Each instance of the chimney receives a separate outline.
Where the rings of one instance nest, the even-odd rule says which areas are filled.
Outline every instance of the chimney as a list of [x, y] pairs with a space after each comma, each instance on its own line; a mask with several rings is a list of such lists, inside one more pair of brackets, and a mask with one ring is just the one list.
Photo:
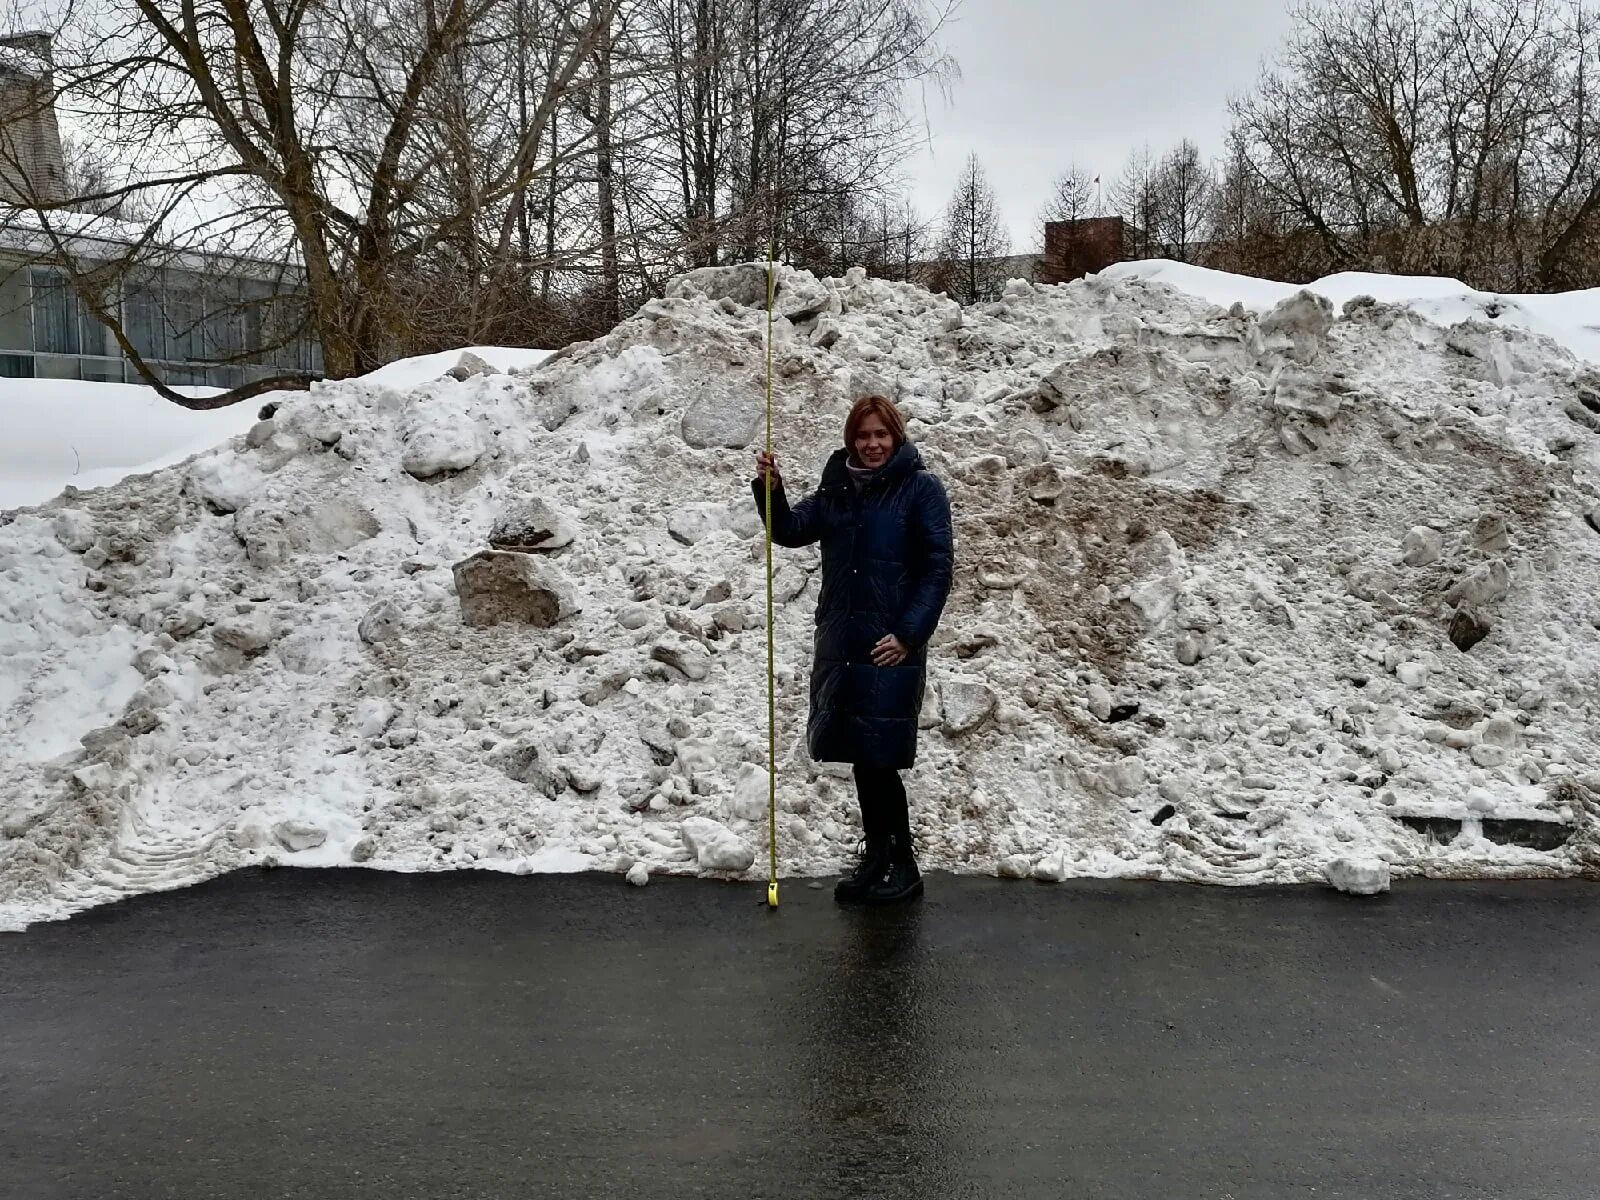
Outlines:
[[9, 35], [0, 35], [0, 48], [14, 49], [41, 60], [47, 70], [53, 65], [52, 52], [52, 34], [42, 31], [27, 31]]
[[51, 36], [48, 32], [30, 31], [0, 36], [0, 201], [23, 205], [57, 203], [67, 199], [66, 175], [55, 105]]

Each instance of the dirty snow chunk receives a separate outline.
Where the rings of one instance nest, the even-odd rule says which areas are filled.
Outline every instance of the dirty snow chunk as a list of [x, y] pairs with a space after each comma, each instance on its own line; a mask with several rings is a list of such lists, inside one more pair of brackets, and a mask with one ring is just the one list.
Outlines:
[[495, 549], [511, 551], [551, 551], [565, 547], [574, 540], [576, 529], [574, 522], [540, 496], [509, 500], [495, 520], [489, 535], [489, 543]]
[[1402, 540], [1403, 561], [1408, 566], [1423, 566], [1438, 560], [1442, 552], [1443, 537], [1439, 531], [1426, 526], [1414, 526]]
[[1328, 862], [1325, 867], [1325, 875], [1330, 885], [1342, 892], [1359, 895], [1373, 895], [1389, 891], [1391, 884], [1391, 871], [1388, 864], [1376, 858], [1341, 857]]
[[682, 505], [668, 516], [667, 529], [672, 538], [684, 545], [694, 545], [713, 533], [724, 530], [733, 530], [744, 535], [759, 532], [762, 526], [761, 516], [743, 504], [736, 513], [727, 503], [701, 503]]
[[686, 444], [697, 449], [744, 449], [752, 443], [761, 427], [763, 412], [762, 401], [754, 389], [724, 389], [721, 385], [713, 384], [701, 388], [685, 409], [680, 421], [680, 433]]
[[695, 816], [686, 819], [681, 826], [681, 834], [685, 846], [695, 858], [700, 869], [743, 872], [754, 863], [754, 853], [741, 839], [725, 826], [710, 818]]
[[322, 846], [328, 837], [324, 830], [308, 823], [296, 820], [286, 820], [276, 823], [272, 828], [273, 837], [289, 852], [299, 852]]
[[998, 864], [998, 873], [1001, 878], [1012, 879], [1023, 879], [1028, 877], [1032, 866], [1031, 861], [1027, 855], [1018, 853], [1007, 856]]
[[511, 779], [528, 785], [552, 799], [560, 795], [567, 785], [566, 773], [553, 764], [547, 747], [534, 737], [524, 736], [495, 748], [489, 759]]
[[1303, 362], [1311, 359], [1332, 327], [1334, 310], [1329, 299], [1306, 290], [1302, 290], [1278, 304], [1261, 318], [1258, 326], [1263, 335], [1278, 344], [1289, 343], [1292, 358]]
[[382, 736], [398, 715], [398, 708], [389, 701], [375, 698], [366, 698], [358, 703], [353, 715], [353, 721], [359, 734], [365, 738], [374, 739]]
[[393, 601], [383, 600], [373, 605], [362, 618], [358, 626], [358, 635], [363, 643], [373, 644], [395, 640], [402, 634], [403, 620], [401, 611]]
[[1098, 684], [1094, 684], [1089, 687], [1087, 694], [1087, 705], [1092, 715], [1102, 721], [1108, 720], [1112, 709], [1113, 702], [1108, 690]]
[[731, 811], [736, 818], [753, 822], [762, 821], [768, 814], [770, 778], [766, 769], [758, 764], [740, 763], [734, 787]]
[[65, 509], [56, 514], [53, 531], [57, 540], [67, 549], [75, 553], [82, 553], [90, 548], [94, 541], [95, 531], [93, 518], [86, 512], [76, 509]]
[[1423, 662], [1413, 660], [1400, 663], [1395, 670], [1396, 677], [1408, 687], [1419, 687], [1428, 679], [1428, 668]]
[[251, 504], [234, 515], [234, 534], [245, 547], [247, 558], [257, 566], [283, 565], [304, 553], [318, 554], [335, 553], [352, 548], [379, 533], [380, 525], [371, 512], [348, 499], [336, 498], [303, 510], [282, 510], [263, 504]]
[[636, 861], [627, 871], [625, 878], [628, 884], [638, 887], [644, 887], [649, 882], [649, 872], [644, 863]]
[[453, 571], [463, 622], [472, 627], [484, 627], [503, 622], [517, 622], [545, 629], [579, 610], [572, 587], [563, 574], [546, 560], [515, 552], [484, 551], [454, 565]]
[[986, 684], [977, 680], [945, 680], [940, 687], [943, 715], [941, 729], [948, 736], [961, 736], [975, 729], [994, 712], [997, 702], [996, 693]]
[[1503, 765], [1506, 760], [1508, 752], [1504, 747], [1500, 746], [1480, 743], [1472, 746], [1468, 753], [1473, 762], [1480, 767], [1491, 768]]
[[486, 448], [483, 435], [477, 424], [457, 411], [440, 410], [421, 413], [403, 438], [401, 465], [403, 470], [417, 479], [428, 479], [444, 473], [465, 470], [475, 465], [484, 453]]
[[1503, 559], [1495, 559], [1479, 566], [1451, 586], [1444, 595], [1447, 602], [1458, 607], [1463, 605], [1477, 609], [1492, 604], [1508, 594], [1510, 587], [1510, 573]]
[[703, 681], [710, 673], [712, 662], [710, 654], [700, 646], [686, 641], [664, 641], [652, 646], [651, 658], [676, 670], [692, 681]]
[[1191, 630], [1184, 633], [1178, 640], [1175, 653], [1178, 660], [1183, 666], [1192, 666], [1198, 663], [1204, 654], [1204, 638], [1198, 633]]
[[365, 835], [357, 840], [351, 847], [350, 854], [351, 860], [356, 863], [368, 862], [375, 856], [377, 849], [377, 839], [371, 835]]
[[651, 609], [646, 605], [637, 603], [624, 606], [617, 611], [617, 624], [624, 630], [635, 631], [643, 628], [650, 623], [652, 616]]
[[1506, 519], [1502, 514], [1494, 512], [1484, 512], [1475, 520], [1471, 535], [1475, 548], [1486, 554], [1503, 554], [1510, 548], [1509, 529]]
[[1065, 853], [1059, 851], [1041, 859], [1033, 868], [1033, 878], [1043, 882], [1062, 882], [1069, 876]]
[[224, 514], [235, 512], [250, 502], [265, 480], [263, 473], [243, 457], [224, 448], [196, 461], [189, 467], [187, 489], [216, 512]]
[[809, 578], [806, 571], [787, 562], [776, 570], [773, 581], [773, 596], [775, 604], [786, 604], [798, 597], [806, 588]]
[[464, 381], [470, 378], [498, 373], [497, 368], [478, 355], [468, 350], [463, 350], [456, 364], [445, 372], [446, 377], [459, 381]]
[[1126, 798], [1137, 796], [1144, 788], [1147, 776], [1143, 762], [1135, 756], [1126, 756], [1121, 759], [1102, 768], [1102, 776], [1109, 790], [1115, 795]]
[[213, 638], [219, 643], [249, 655], [261, 653], [270, 645], [275, 635], [270, 619], [265, 613], [258, 611], [226, 618], [217, 622], [213, 629]]
[[1344, 397], [1327, 386], [1327, 380], [1313, 373], [1287, 369], [1277, 380], [1272, 389], [1272, 401], [1275, 412], [1290, 416], [1303, 416], [1318, 424], [1326, 425], [1344, 404]]

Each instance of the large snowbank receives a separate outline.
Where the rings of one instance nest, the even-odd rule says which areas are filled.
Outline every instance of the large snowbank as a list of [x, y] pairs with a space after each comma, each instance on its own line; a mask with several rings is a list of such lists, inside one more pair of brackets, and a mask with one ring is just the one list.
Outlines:
[[[926, 864], [1047, 879], [1110, 874], [1232, 883], [1332, 880], [1359, 891], [1398, 875], [1567, 875], [1595, 869], [1600, 532], [1599, 372], [1554, 341], [1487, 314], [1442, 325], [1411, 306], [1352, 298], [1342, 311], [1293, 290], [1231, 309], [1119, 271], [1056, 289], [1013, 284], [1003, 300], [969, 311], [908, 285], [782, 272], [775, 353], [780, 453], [797, 492], [814, 480], [853, 395], [887, 390], [953, 496], [962, 569], [933, 657], [922, 757], [909, 779]], [[746, 482], [762, 408], [764, 275], [754, 266], [695, 272], [608, 335], [530, 367], [397, 387], [369, 378], [282, 397], [271, 420], [190, 463], [8, 516], [0, 538], [0, 926], [60, 916], [121, 894], [181, 885], [244, 863], [367, 864], [394, 869], [602, 869], [759, 874], [766, 799], [761, 545]], [[828, 873], [847, 859], [857, 836], [847, 769], [807, 761], [802, 735], [817, 557], [780, 551], [778, 633], [781, 861], [785, 873]], [[475, 612], [518, 612], [521, 622], [465, 625], [457, 575]], [[486, 547], [491, 534], [516, 550], [451, 570]]]

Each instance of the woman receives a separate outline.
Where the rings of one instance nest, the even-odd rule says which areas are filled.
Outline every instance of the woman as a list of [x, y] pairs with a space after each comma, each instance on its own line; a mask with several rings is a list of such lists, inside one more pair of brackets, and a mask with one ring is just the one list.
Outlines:
[[758, 507], [765, 511], [766, 478], [772, 481], [771, 533], [775, 543], [792, 548], [821, 542], [822, 584], [817, 604], [808, 747], [814, 760], [852, 763], [865, 836], [864, 851], [856, 871], [836, 885], [838, 900], [889, 903], [918, 897], [924, 889], [912, 850], [907, 797], [898, 772], [913, 765], [926, 670], [926, 649], [946, 601], [952, 581], [953, 541], [949, 504], [943, 485], [925, 468], [916, 447], [907, 442], [903, 418], [887, 398], [869, 395], [855, 403], [845, 423], [844, 445], [827, 460], [817, 492], [790, 507], [774, 457], [758, 450], [753, 488]]

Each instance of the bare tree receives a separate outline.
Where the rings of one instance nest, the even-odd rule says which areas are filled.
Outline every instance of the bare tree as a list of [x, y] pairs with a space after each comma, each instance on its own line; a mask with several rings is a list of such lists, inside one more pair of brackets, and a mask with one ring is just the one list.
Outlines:
[[1341, 0], [1297, 8], [1294, 29], [1276, 63], [1249, 94], [1234, 101], [1228, 187], [1245, 182], [1282, 219], [1276, 245], [1282, 273], [1357, 268], [1455, 275], [1481, 286], [1508, 290], [1565, 286], [1600, 280], [1600, 157], [1595, 140], [1596, 20], [1588, 0]]
[[1073, 163], [1053, 180], [1049, 198], [1041, 210], [1040, 219], [1041, 224], [1066, 221], [1073, 222], [1086, 218], [1091, 212], [1095, 186], [1089, 174]]
[[1162, 253], [1159, 238], [1164, 219], [1162, 208], [1162, 196], [1157, 186], [1157, 163], [1147, 145], [1131, 153], [1121, 173], [1111, 187], [1111, 199], [1116, 210], [1124, 219], [1124, 254], [1130, 258], [1141, 259], [1155, 257]]
[[1006, 271], [1002, 260], [1009, 252], [1009, 238], [999, 211], [997, 198], [975, 153], [969, 155], [948, 205], [941, 245], [940, 262], [949, 273], [953, 296], [965, 304], [973, 304], [1004, 283]]
[[1151, 180], [1155, 201], [1152, 217], [1157, 227], [1158, 236], [1168, 256], [1179, 261], [1192, 261], [1202, 232], [1208, 223], [1210, 202], [1215, 183], [1209, 168], [1202, 160], [1197, 145], [1186, 139], [1162, 158]]
[[[538, 30], [550, 67], [523, 127], [507, 119], [507, 91], [490, 77], [519, 47], [503, 6], [492, 0], [111, 0], [73, 12], [58, 39], [59, 94], [76, 112], [101, 114], [106, 142], [142, 168], [104, 197], [159, 197], [159, 219], [143, 241], [219, 251], [248, 245], [294, 263], [301, 278], [308, 329], [320, 346], [325, 372], [336, 377], [369, 370], [415, 342], [428, 321], [429, 279], [444, 272], [472, 282], [469, 310], [481, 308], [498, 264], [492, 230], [516, 223], [510, 205], [548, 165], [535, 155], [567, 98], [595, 84], [594, 61], [618, 0], [542, 0]], [[109, 306], [102, 311], [131, 361], [160, 387]], [[197, 225], [189, 213], [204, 205], [229, 217]], [[461, 305], [459, 292], [436, 303]]]

